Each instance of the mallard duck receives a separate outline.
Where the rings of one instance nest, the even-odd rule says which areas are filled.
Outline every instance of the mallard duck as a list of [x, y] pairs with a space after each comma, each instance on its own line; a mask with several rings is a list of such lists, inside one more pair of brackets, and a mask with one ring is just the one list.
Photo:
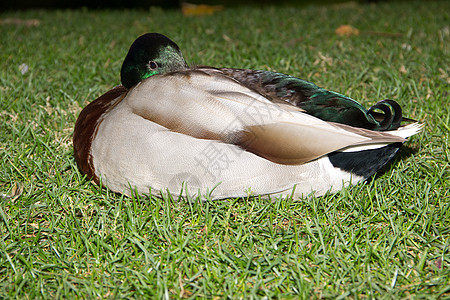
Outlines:
[[156, 33], [148, 33], [138, 38], [131, 46], [121, 68], [121, 85], [115, 87], [86, 106], [76, 121], [73, 140], [75, 158], [80, 170], [95, 181], [113, 191], [129, 195], [133, 192], [158, 195], [168, 192], [175, 196], [187, 194], [215, 199], [256, 195], [284, 195], [305, 196], [313, 192], [317, 196], [340, 190], [343, 186], [354, 184], [371, 176], [391, 159], [406, 139], [420, 131], [422, 126], [416, 122], [405, 125], [400, 106], [392, 100], [383, 100], [368, 109], [346, 96], [320, 88], [312, 83], [284, 74], [266, 71], [198, 66], [190, 68], [185, 61], [179, 47], [166, 36]]

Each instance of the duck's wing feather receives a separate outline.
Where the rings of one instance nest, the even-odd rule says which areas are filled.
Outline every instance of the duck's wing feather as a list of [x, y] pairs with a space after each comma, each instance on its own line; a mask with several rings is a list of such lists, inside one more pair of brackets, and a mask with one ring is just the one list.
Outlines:
[[381, 131], [397, 129], [400, 125], [402, 120], [402, 112], [400, 107], [394, 100], [383, 100], [373, 106], [368, 110], [356, 101], [341, 94], [323, 89], [310, 82], [295, 77], [280, 73], [267, 71], [242, 69], [222, 68], [219, 70], [247, 87], [256, 91], [265, 97], [275, 102], [287, 102], [300, 108], [307, 113], [323, 120], [352, 126]]
[[404, 142], [403, 138], [386, 133], [370, 131], [336, 123], [327, 122], [303, 112], [299, 109], [286, 109], [285, 104], [279, 105], [269, 100], [251, 89], [247, 88], [219, 71], [208, 69], [197, 69], [195, 70], [181, 71], [159, 76], [154, 76], [141, 82], [130, 91], [125, 99], [133, 112], [148, 120], [159, 124], [173, 131], [192, 136], [196, 138], [217, 140], [226, 143], [233, 144], [277, 163], [288, 164], [299, 164], [307, 162], [337, 150], [352, 146], [398, 142]]

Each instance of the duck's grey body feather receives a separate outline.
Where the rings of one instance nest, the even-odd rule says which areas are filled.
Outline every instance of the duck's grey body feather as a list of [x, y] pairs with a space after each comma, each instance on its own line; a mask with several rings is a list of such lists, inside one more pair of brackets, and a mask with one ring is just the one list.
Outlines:
[[[191, 194], [210, 195], [212, 199], [245, 196], [249, 193], [257, 195], [288, 193], [296, 186], [295, 195], [304, 195], [314, 191], [317, 195], [340, 189], [344, 185], [362, 180], [364, 176], [349, 173], [333, 166], [327, 154], [348, 147], [370, 144], [383, 145], [394, 142], [403, 142], [404, 138], [386, 133], [374, 132], [326, 122], [296, 110], [287, 110], [214, 70], [206, 69], [171, 73], [144, 80], [127, 93], [119, 103], [102, 117], [91, 150], [95, 171], [105, 185], [115, 191], [129, 193], [130, 186], [146, 194], [150, 189], [155, 193], [167, 189], [176, 196], [182, 189], [184, 182]], [[244, 141], [240, 141], [243, 132], [249, 136]]]
[[323, 89], [309, 82], [284, 74], [267, 71], [204, 67], [189, 68], [178, 46], [168, 38], [158, 33], [149, 33], [140, 37], [132, 44], [121, 68], [121, 84], [88, 105], [80, 114], [75, 125], [73, 141], [75, 158], [82, 172], [116, 192], [131, 194], [131, 189], [136, 189], [139, 193], [159, 195], [161, 191], [172, 193], [175, 197], [188, 191], [191, 196], [197, 195], [214, 199], [252, 195], [275, 195], [292, 194], [299, 196], [314, 192], [318, 195], [339, 190], [344, 186], [367, 178], [388, 162], [406, 139], [421, 130], [420, 124], [401, 125], [403, 120], [401, 108], [394, 100], [382, 100], [367, 110], [354, 100], [340, 94]]

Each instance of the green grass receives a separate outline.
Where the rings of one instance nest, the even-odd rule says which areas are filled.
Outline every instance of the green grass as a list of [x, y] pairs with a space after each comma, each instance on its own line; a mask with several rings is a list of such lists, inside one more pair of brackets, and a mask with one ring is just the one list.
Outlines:
[[[0, 18], [39, 19], [39, 26], [0, 25], [0, 237], [0, 298], [196, 298], [337, 298], [450, 298], [450, 170], [449, 165], [450, 5], [448, 1], [357, 5], [251, 8], [234, 6], [212, 16], [183, 17], [180, 12], [155, 9], [144, 11], [30, 11], [1, 13]], [[82, 107], [118, 83], [121, 63], [132, 41], [140, 34], [154, 31], [166, 34], [180, 45], [188, 62], [194, 64], [274, 70], [291, 74], [314, 82], [320, 86], [346, 94], [368, 106], [383, 98], [399, 101], [405, 115], [426, 123], [423, 133], [411, 138], [391, 165], [373, 179], [335, 194], [318, 198], [292, 199], [234, 199], [212, 202], [179, 199], [140, 197], [129, 198], [100, 189], [81, 175], [74, 162], [71, 140], [74, 123]], [[360, 36], [340, 37], [333, 32], [342, 24], [350, 24], [361, 31]], [[24, 75], [18, 67], [24, 63], [29, 67]]]

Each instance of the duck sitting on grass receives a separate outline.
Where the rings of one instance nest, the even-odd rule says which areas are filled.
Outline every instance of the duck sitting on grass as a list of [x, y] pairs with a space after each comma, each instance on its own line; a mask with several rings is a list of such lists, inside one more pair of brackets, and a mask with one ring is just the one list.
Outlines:
[[349, 184], [354, 184], [369, 177], [391, 160], [406, 139], [420, 131], [422, 126], [415, 122], [404, 126], [401, 121], [412, 121], [403, 118], [400, 106], [392, 100], [382, 100], [367, 110], [357, 102], [340, 94], [320, 88], [312, 83], [284, 74], [267, 71], [206, 67], [188, 67], [178, 46], [168, 38], [158, 33], [148, 33], [138, 38], [131, 46], [121, 68], [121, 85], [115, 87], [86, 106], [81, 112], [75, 125], [73, 140], [75, 158], [81, 171], [96, 182], [114, 191], [130, 195], [132, 191], [159, 196], [161, 192], [169, 192], [174, 196], [189, 194], [215, 199], [253, 195], [284, 195], [305, 196], [314, 191], [317, 196], [336, 191]]

